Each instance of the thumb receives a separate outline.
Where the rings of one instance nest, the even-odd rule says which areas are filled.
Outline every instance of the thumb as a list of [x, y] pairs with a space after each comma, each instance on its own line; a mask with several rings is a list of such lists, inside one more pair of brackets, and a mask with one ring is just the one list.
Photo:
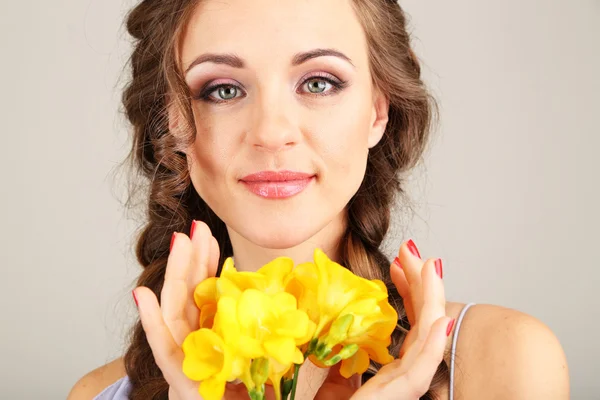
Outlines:
[[417, 399], [426, 393], [429, 389], [434, 375], [443, 359], [445, 349], [447, 340], [447, 331], [450, 324], [453, 320], [446, 316], [435, 321], [429, 333], [422, 349], [411, 365], [404, 365], [400, 364], [400, 369], [397, 378], [393, 379], [386, 385], [384, 398], [389, 399], [403, 399], [410, 400]]

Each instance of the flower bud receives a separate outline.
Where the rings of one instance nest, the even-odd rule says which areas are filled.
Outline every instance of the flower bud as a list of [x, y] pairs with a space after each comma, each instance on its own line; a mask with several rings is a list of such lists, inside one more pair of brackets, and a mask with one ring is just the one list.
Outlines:
[[359, 347], [357, 344], [352, 344], [345, 346], [341, 349], [339, 353], [334, 356], [330, 359], [325, 361], [324, 364], [328, 366], [332, 366], [336, 364], [340, 361], [351, 357], [358, 351]]
[[261, 388], [263, 384], [267, 381], [269, 372], [269, 359], [261, 357], [253, 360], [250, 368], [251, 376], [252, 380], [257, 387], [257, 388]]
[[331, 326], [329, 333], [325, 336], [324, 341], [327, 345], [327, 347], [331, 348], [337, 344], [340, 343], [346, 339], [348, 331], [353, 322], [354, 318], [353, 314], [347, 314], [335, 320]]

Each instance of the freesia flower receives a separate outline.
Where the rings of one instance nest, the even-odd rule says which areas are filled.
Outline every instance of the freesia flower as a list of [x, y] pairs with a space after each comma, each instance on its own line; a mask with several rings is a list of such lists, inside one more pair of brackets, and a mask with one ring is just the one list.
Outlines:
[[205, 400], [217, 400], [222, 398], [227, 381], [233, 381], [239, 378], [249, 387], [254, 387], [250, 374], [250, 364], [252, 358], [260, 357], [262, 353], [260, 346], [242, 335], [236, 317], [237, 300], [226, 296], [219, 299], [212, 329], [202, 328], [189, 334], [185, 339], [182, 345], [182, 349], [184, 353], [183, 372], [190, 379], [200, 381], [199, 392]]
[[390, 336], [397, 323], [397, 313], [389, 303], [386, 286], [380, 280], [369, 280], [356, 276], [349, 270], [331, 260], [320, 249], [314, 251], [314, 261], [296, 266], [290, 258], [278, 257], [255, 272], [236, 271], [232, 257], [225, 260], [220, 277], [207, 279], [199, 284], [194, 291], [194, 300], [200, 311], [199, 320], [200, 329], [187, 336], [182, 347], [185, 355], [183, 369], [187, 377], [200, 382], [199, 392], [207, 400], [216, 400], [223, 396], [226, 383], [239, 379], [246, 385], [251, 399], [264, 400], [264, 384], [271, 383], [277, 399], [281, 400], [281, 393], [291, 392], [293, 396], [300, 364], [308, 357], [319, 367], [328, 367], [341, 361], [340, 374], [347, 378], [356, 373], [363, 373], [368, 369], [370, 359], [385, 365], [393, 360], [388, 351], [391, 340]]
[[289, 279], [289, 275], [294, 266], [293, 260], [287, 257], [279, 257], [265, 265], [255, 272], [237, 271], [234, 266], [232, 258], [228, 258], [225, 263], [221, 273], [221, 277], [228, 279], [236, 285], [240, 290], [244, 290], [252, 288], [259, 290], [267, 294], [276, 294], [284, 291], [286, 284]]
[[[261, 385], [262, 371], [268, 371], [267, 376], [274, 388], [276, 395], [280, 393], [281, 378], [296, 364], [301, 364], [304, 360], [304, 356], [297, 346], [306, 343], [312, 336], [315, 326], [304, 311], [298, 310], [296, 297], [284, 291], [285, 282], [293, 266], [291, 259], [282, 258], [276, 259], [256, 272], [237, 272], [230, 257], [225, 263], [220, 277], [207, 279], [199, 284], [195, 290], [194, 297], [196, 304], [200, 310], [200, 328], [210, 328], [221, 336], [227, 345], [222, 348], [223, 353], [228, 350], [239, 356], [233, 359], [233, 364], [228, 377], [226, 370], [217, 376], [209, 375], [201, 357], [191, 357], [195, 362], [194, 366], [202, 370], [202, 374], [188, 375], [205, 379], [209, 376], [213, 377], [211, 389], [218, 386], [213, 380], [218, 379], [220, 384], [240, 378], [250, 391]], [[190, 345], [183, 349], [185, 353], [193, 355], [204, 350], [204, 346], [195, 342], [195, 348]], [[216, 395], [219, 391], [214, 389], [208, 396]], [[210, 346], [218, 341], [211, 336]], [[204, 382], [199, 386], [202, 391]]]
[[[312, 355], [310, 360], [325, 367], [342, 360], [340, 372], [346, 379], [355, 373], [362, 373], [367, 370], [370, 359], [382, 364], [390, 363], [393, 359], [387, 349], [391, 342], [391, 335], [397, 323], [397, 313], [387, 301], [387, 289], [384, 283], [378, 280], [368, 280], [357, 276], [347, 269], [331, 260], [321, 250], [316, 249], [314, 255], [314, 267], [317, 279], [316, 286], [319, 319], [310, 351]], [[298, 280], [314, 283], [315, 272], [309, 272], [312, 267], [303, 264], [302, 275]], [[306, 301], [313, 308], [315, 302]], [[338, 352], [333, 350], [340, 344]]]

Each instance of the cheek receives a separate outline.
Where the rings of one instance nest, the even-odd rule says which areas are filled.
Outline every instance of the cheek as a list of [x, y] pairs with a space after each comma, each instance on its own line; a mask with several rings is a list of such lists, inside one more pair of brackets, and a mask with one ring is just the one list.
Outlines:
[[195, 156], [194, 167], [198, 169], [194, 174], [203, 176], [206, 180], [224, 176], [234, 156], [232, 152], [234, 137], [226, 133], [232, 129], [226, 125], [232, 122], [225, 121], [214, 118], [201, 118], [197, 115], [195, 115], [197, 133], [193, 147], [193, 152]]
[[[368, 153], [368, 142], [370, 115], [369, 105], [360, 99], [351, 99], [331, 110], [322, 120], [328, 121], [316, 129], [320, 133], [315, 140], [319, 141], [315, 146], [320, 158], [327, 168], [329, 174], [360, 174], [364, 169]], [[356, 178], [362, 180], [362, 176]]]

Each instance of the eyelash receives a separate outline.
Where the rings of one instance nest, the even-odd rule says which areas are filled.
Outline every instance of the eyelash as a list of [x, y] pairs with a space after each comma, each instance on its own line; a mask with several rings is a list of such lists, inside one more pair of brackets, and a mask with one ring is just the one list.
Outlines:
[[[329, 74], [318, 74], [309, 77], [302, 82], [301, 87], [310, 81], [319, 80], [327, 82], [332, 85], [332, 88], [323, 94], [315, 93], [307, 93], [311, 95], [320, 97], [332, 95], [339, 92], [349, 86], [347, 81], [340, 81], [332, 79]], [[234, 100], [235, 98], [227, 100], [220, 100], [212, 98], [210, 95], [215, 91], [222, 87], [235, 87], [239, 89], [239, 86], [232, 84], [220, 84], [218, 85], [210, 86], [201, 91], [199, 95], [195, 96], [194, 99], [217, 104], [225, 103]]]

